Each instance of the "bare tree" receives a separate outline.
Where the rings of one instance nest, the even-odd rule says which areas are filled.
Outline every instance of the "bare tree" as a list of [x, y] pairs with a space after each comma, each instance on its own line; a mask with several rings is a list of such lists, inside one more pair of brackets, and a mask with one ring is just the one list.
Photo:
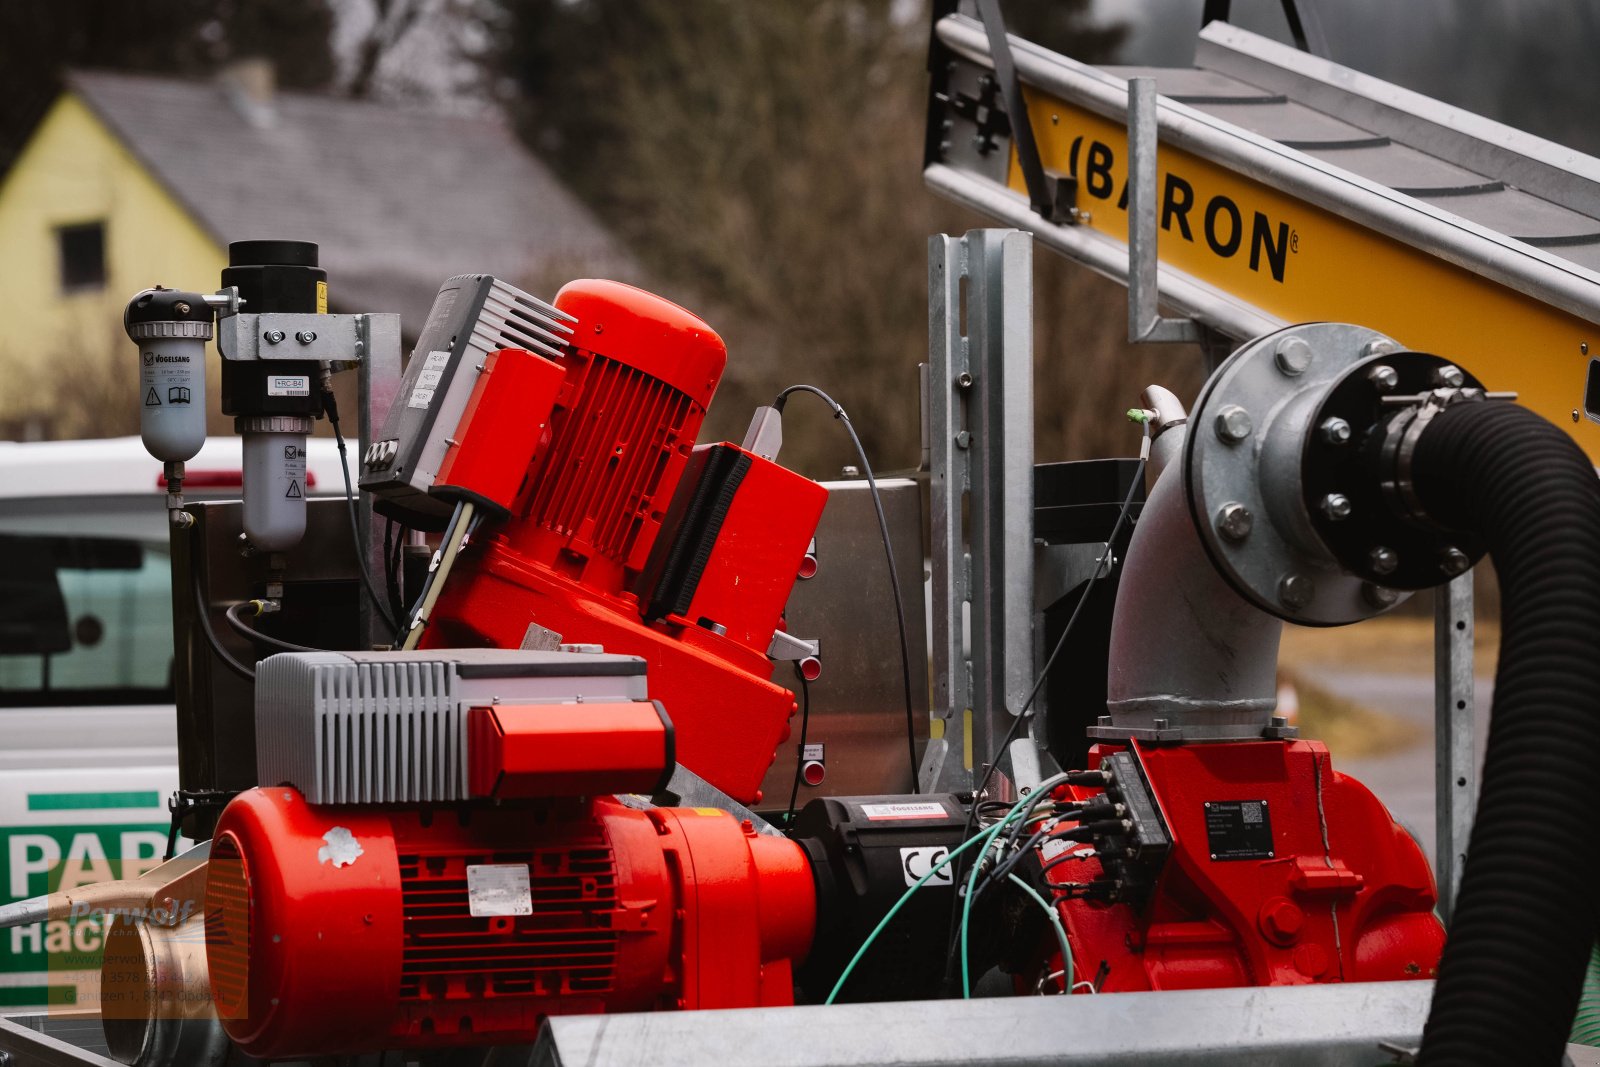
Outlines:
[[380, 66], [393, 49], [414, 29], [429, 6], [428, 0], [370, 0], [372, 21], [355, 45], [353, 70], [345, 86], [346, 95], [357, 98], [366, 98], [373, 95]]
[[[475, 13], [486, 20], [489, 48], [479, 55], [493, 85], [511, 88], [507, 107], [531, 147], [559, 169], [649, 266], [655, 288], [703, 314], [731, 343], [729, 370], [706, 433], [738, 437], [753, 407], [798, 380], [827, 388], [850, 411], [877, 465], [888, 468], [913, 464], [919, 439], [915, 365], [926, 358], [926, 241], [930, 232], [960, 232], [987, 221], [934, 199], [920, 184], [926, 102], [926, 18], [893, 0], [815, 0], [802, 4], [714, 0], [482, 0]], [[1039, 440], [1041, 457], [1126, 453], [1134, 446], [1121, 415], [1148, 380], [1165, 379], [1182, 390], [1198, 382], [1194, 352], [1133, 353], [1122, 341], [1121, 288], [1055, 262], [1041, 249], [1038, 268]], [[829, 427], [825, 415], [792, 408], [794, 420], [816, 418], [815, 431], [790, 432], [784, 460], [819, 476], [855, 461], [847, 440]], [[1012, 6], [1029, 27], [1104, 52], [1120, 34], [1084, 30], [1082, 3]]]

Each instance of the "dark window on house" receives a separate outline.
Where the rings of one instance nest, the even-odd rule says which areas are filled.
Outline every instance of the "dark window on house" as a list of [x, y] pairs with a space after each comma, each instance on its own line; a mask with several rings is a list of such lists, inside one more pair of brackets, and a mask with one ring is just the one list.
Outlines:
[[105, 225], [102, 221], [61, 227], [57, 230], [60, 258], [62, 290], [67, 292], [104, 287], [106, 280], [105, 253]]

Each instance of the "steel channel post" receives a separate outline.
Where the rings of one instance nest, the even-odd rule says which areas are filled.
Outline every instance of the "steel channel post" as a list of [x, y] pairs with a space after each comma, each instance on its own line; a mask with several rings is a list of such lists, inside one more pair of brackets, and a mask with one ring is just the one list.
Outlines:
[[930, 522], [932, 677], [932, 735], [920, 769], [919, 786], [924, 792], [970, 788], [970, 776], [964, 766], [964, 718], [971, 705], [970, 675], [964, 637], [970, 586], [970, 560], [966, 551], [964, 513], [969, 481], [968, 451], [959, 444], [965, 429], [965, 382], [971, 382], [967, 340], [962, 331], [962, 300], [968, 265], [967, 240], [940, 234], [929, 238], [929, 347], [927, 401]]
[[[977, 230], [957, 239], [942, 235], [930, 239], [928, 400], [933, 621], [934, 717], [942, 721], [944, 736], [931, 742], [922, 767], [920, 787], [931, 790], [970, 788], [1003, 753], [998, 750], [1034, 679], [1033, 590], [1032, 244], [1030, 235], [1015, 230]], [[1015, 759], [1010, 777], [1025, 786], [1038, 777], [1037, 759]]]
[[1439, 899], [1438, 911], [1443, 922], [1448, 926], [1456, 899], [1476, 805], [1477, 790], [1475, 752], [1473, 571], [1469, 570], [1435, 590], [1435, 709], [1436, 877]]
[[[968, 410], [972, 433], [969, 463], [972, 477], [968, 521], [972, 572], [970, 638], [973, 709], [971, 760], [974, 776], [1009, 754], [999, 750], [1034, 681], [1034, 646], [1032, 246], [1029, 234], [1011, 230], [981, 230], [969, 234], [968, 324], [969, 364], [975, 370]], [[1038, 775], [1036, 759], [1007, 760], [1010, 777], [1017, 786], [1033, 785]], [[1020, 752], [1032, 753], [1028, 732], [1021, 732]]]
[[[358, 480], [362, 460], [399, 391], [403, 375], [399, 316], [391, 314], [360, 315], [358, 322], [359, 363], [357, 369], [358, 380], [359, 440], [353, 444], [351, 479]], [[374, 588], [380, 591], [387, 589], [382, 535], [366, 495], [356, 486], [357, 539], [367, 547], [367, 564]], [[392, 642], [394, 634], [384, 633], [371, 600], [364, 588], [359, 591], [359, 630], [363, 647]]]

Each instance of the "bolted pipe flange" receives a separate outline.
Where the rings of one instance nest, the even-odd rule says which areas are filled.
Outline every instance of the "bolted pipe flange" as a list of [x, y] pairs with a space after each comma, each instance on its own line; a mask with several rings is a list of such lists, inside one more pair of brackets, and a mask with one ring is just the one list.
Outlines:
[[[1397, 387], [1402, 380], [1391, 366], [1378, 383], [1365, 378], [1371, 361], [1390, 362], [1401, 349], [1392, 339], [1364, 327], [1338, 323], [1310, 323], [1256, 339], [1240, 348], [1208, 381], [1190, 418], [1214, 428], [1214, 433], [1190, 434], [1185, 442], [1184, 477], [1191, 513], [1207, 555], [1231, 587], [1252, 605], [1280, 618], [1306, 625], [1337, 625], [1371, 617], [1383, 609], [1363, 596], [1363, 583], [1372, 580], [1371, 574], [1353, 574], [1322, 541], [1320, 525], [1359, 527], [1369, 504], [1344, 482], [1319, 482], [1314, 496], [1307, 488], [1312, 466], [1301, 461], [1308, 452], [1357, 457], [1361, 450], [1360, 424], [1338, 412], [1320, 411], [1326, 393], [1356, 372], [1371, 404], [1381, 403], [1383, 381]], [[1249, 448], [1227, 432], [1237, 421], [1236, 408], [1250, 419]], [[1362, 553], [1375, 544], [1390, 542], [1367, 538]], [[1242, 536], [1240, 514], [1251, 516]]]
[[1444, 550], [1439, 559], [1439, 568], [1447, 576], [1452, 578], [1460, 575], [1472, 566], [1472, 560], [1462, 551], [1458, 547], [1450, 546]]
[[1217, 528], [1222, 535], [1232, 541], [1242, 541], [1249, 536], [1254, 520], [1253, 514], [1243, 505], [1237, 502], [1230, 502], [1222, 506], [1217, 515]]
[[1310, 604], [1316, 593], [1316, 585], [1315, 580], [1304, 574], [1287, 574], [1280, 580], [1278, 590], [1279, 598], [1285, 606], [1295, 609], [1301, 609]]
[[1400, 600], [1401, 594], [1396, 590], [1371, 582], [1365, 582], [1362, 587], [1362, 593], [1367, 602], [1375, 607], [1385, 609], [1391, 607]]
[[1340, 445], [1345, 444], [1351, 439], [1353, 431], [1349, 423], [1341, 418], [1334, 416], [1323, 421], [1319, 428], [1321, 438], [1325, 444]]
[[1397, 387], [1399, 382], [1399, 376], [1393, 367], [1386, 364], [1378, 364], [1370, 369], [1366, 376], [1368, 381], [1377, 392], [1384, 394], [1392, 393]]
[[1239, 405], [1229, 405], [1217, 413], [1214, 425], [1218, 439], [1228, 443], [1238, 443], [1249, 437], [1253, 428], [1252, 421], [1247, 410]]
[[[1317, 536], [1345, 567], [1367, 580], [1390, 589], [1415, 590], [1438, 585], [1447, 549], [1461, 550], [1469, 566], [1483, 551], [1478, 539], [1464, 533], [1446, 533], [1424, 516], [1409, 479], [1409, 458], [1418, 437], [1437, 413], [1453, 403], [1481, 402], [1485, 396], [1478, 382], [1458, 366], [1436, 355], [1393, 351], [1374, 358], [1394, 376], [1395, 388], [1390, 394], [1376, 394], [1370, 382], [1375, 366], [1349, 376], [1327, 393], [1318, 410], [1318, 419], [1340, 418], [1352, 425], [1352, 442], [1337, 448], [1313, 440], [1303, 455], [1303, 490]], [[1351, 513], [1341, 519], [1318, 506], [1332, 492], [1350, 498]], [[1442, 380], [1460, 381], [1459, 388], [1439, 385]]]
[[1284, 375], [1297, 376], [1305, 372], [1314, 358], [1314, 352], [1310, 344], [1299, 336], [1289, 336], [1280, 341], [1275, 350], [1275, 364]]

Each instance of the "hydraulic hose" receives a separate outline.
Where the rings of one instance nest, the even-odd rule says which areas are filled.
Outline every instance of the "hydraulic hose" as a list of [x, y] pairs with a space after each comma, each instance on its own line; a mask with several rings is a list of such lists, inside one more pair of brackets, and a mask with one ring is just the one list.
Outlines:
[[1593, 830], [1600, 813], [1600, 777], [1593, 765], [1600, 748], [1600, 482], [1589, 460], [1566, 434], [1529, 410], [1507, 402], [1456, 403], [1438, 414], [1417, 439], [1410, 467], [1417, 498], [1432, 521], [1483, 538], [1501, 584], [1501, 645], [1478, 811], [1418, 1064], [1560, 1064], [1572, 1025], [1595, 938], [1600, 861]]

